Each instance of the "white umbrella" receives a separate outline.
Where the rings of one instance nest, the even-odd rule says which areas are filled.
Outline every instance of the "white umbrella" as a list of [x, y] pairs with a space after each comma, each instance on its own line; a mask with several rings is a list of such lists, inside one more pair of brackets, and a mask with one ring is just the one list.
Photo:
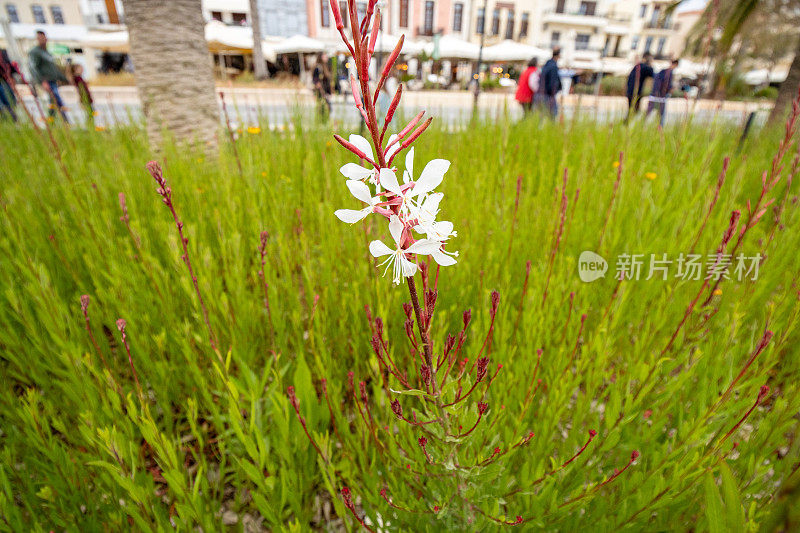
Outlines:
[[129, 36], [127, 30], [106, 32], [100, 31], [90, 31], [82, 42], [83, 47], [116, 52], [124, 52], [128, 50], [129, 42]]
[[505, 40], [496, 45], [485, 47], [483, 51], [483, 58], [488, 61], [526, 61], [535, 57], [541, 60], [549, 59], [551, 52], [534, 46], [527, 45], [510, 40]]
[[327, 47], [324, 42], [302, 35], [295, 35], [283, 40], [273, 46], [274, 50], [277, 54], [300, 53], [311, 53], [324, 52]]
[[[218, 21], [210, 21], [205, 27], [205, 37], [210, 49], [215, 52], [226, 51], [253, 51], [253, 43], [252, 28], [243, 26], [232, 26], [226, 25]], [[262, 49], [265, 59], [271, 62], [275, 62], [276, 58], [276, 53], [273, 46], [262, 40]]]
[[[440, 58], [445, 59], [458, 59], [475, 60], [478, 58], [480, 46], [448, 35], [444, 35], [439, 40], [439, 45], [438, 49]], [[434, 42], [428, 42], [422, 47], [428, 55], [432, 55], [434, 50]]]

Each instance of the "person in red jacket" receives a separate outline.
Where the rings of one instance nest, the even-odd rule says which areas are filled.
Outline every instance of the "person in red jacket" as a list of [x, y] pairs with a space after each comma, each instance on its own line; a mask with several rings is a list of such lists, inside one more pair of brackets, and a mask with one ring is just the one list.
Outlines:
[[528, 67], [520, 76], [515, 99], [522, 105], [524, 113], [527, 114], [531, 111], [533, 96], [538, 92], [540, 74], [537, 66], [539, 61], [533, 57], [528, 63]]

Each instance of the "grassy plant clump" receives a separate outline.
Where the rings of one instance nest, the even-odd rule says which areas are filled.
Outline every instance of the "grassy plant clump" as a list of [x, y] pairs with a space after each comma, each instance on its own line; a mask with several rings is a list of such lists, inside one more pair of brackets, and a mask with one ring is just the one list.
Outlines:
[[[425, 326], [440, 381], [449, 373], [439, 401], [459, 427], [443, 428], [420, 358], [419, 331], [407, 288], [393, 286], [368, 251], [369, 241], [386, 238], [386, 222], [373, 216], [351, 227], [336, 220], [334, 210], [356, 206], [338, 169], [355, 159], [333, 140], [329, 126], [298, 122], [284, 131], [242, 135], [216, 159], [184, 147], [166, 146], [159, 169], [144, 167], [153, 158], [141, 127], [91, 132], [54, 128], [52, 142], [45, 132], [0, 123], [0, 156], [3, 160], [0, 229], [0, 529], [13, 531], [220, 530], [371, 529], [385, 531], [493, 530], [509, 527], [599, 531], [680, 529], [750, 531], [790, 527], [792, 488], [797, 486], [800, 361], [798, 354], [800, 213], [797, 208], [798, 142], [784, 130], [757, 132], [739, 147], [740, 125], [680, 123], [659, 132], [654, 126], [538, 121], [475, 123], [463, 131], [445, 131], [432, 124], [415, 147], [418, 164], [442, 156], [452, 161], [442, 186], [444, 215], [457, 227], [458, 264], [444, 269], [421, 259], [420, 302], [436, 304]], [[604, 277], [582, 282], [579, 257], [590, 250], [608, 262]], [[762, 257], [757, 270], [737, 273], [737, 255]], [[687, 273], [689, 256], [699, 255], [703, 273], [696, 279]], [[705, 279], [730, 254], [727, 277]]]

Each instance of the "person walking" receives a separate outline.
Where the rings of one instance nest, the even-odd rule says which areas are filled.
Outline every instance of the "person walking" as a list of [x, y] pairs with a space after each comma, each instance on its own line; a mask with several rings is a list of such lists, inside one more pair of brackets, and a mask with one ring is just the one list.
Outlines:
[[18, 68], [10, 59], [5, 49], [0, 49], [0, 118], [5, 117], [7, 113], [13, 122], [17, 122], [17, 117], [15, 109], [16, 105], [16, 100], [13, 86], [14, 82], [13, 75], [19, 72]]
[[673, 88], [673, 72], [679, 63], [679, 59], [672, 59], [670, 66], [656, 74], [653, 81], [653, 87], [648, 102], [646, 117], [654, 110], [658, 110], [660, 116], [659, 127], [663, 128], [665, 120], [666, 104]]
[[312, 76], [312, 80], [315, 94], [317, 99], [320, 115], [326, 121], [331, 112], [331, 105], [330, 98], [332, 93], [331, 80], [331, 74], [328, 65], [328, 60], [327, 55], [323, 53], [317, 54], [316, 64]]
[[558, 113], [557, 94], [562, 90], [562, 86], [557, 63], [560, 56], [560, 47], [554, 47], [552, 54], [552, 58], [546, 62], [541, 71], [540, 81], [537, 96], [538, 104], [546, 106], [551, 118], [556, 118]]
[[627, 79], [626, 94], [628, 102], [628, 112], [626, 117], [626, 121], [630, 119], [632, 115], [638, 113], [646, 79], [654, 77], [654, 70], [652, 66], [653, 55], [649, 52], [645, 52], [642, 61], [633, 67]]
[[94, 121], [94, 117], [93, 98], [87, 83], [82, 77], [83, 71], [83, 66], [78, 64], [73, 64], [70, 68], [70, 78], [78, 93], [80, 103], [86, 114], [88, 124], [93, 125]]
[[59, 92], [58, 82], [68, 82], [63, 73], [56, 63], [52, 56], [47, 50], [47, 39], [46, 34], [42, 31], [36, 31], [37, 45], [32, 48], [29, 53], [29, 59], [31, 71], [34, 82], [40, 83], [50, 96], [50, 115], [54, 116], [57, 109], [66, 123], [69, 123], [65, 110], [63, 101]]
[[527, 115], [531, 111], [533, 98], [538, 91], [540, 82], [540, 73], [538, 69], [538, 62], [537, 58], [531, 58], [526, 69], [520, 76], [516, 93], [515, 98], [522, 106], [524, 115]]

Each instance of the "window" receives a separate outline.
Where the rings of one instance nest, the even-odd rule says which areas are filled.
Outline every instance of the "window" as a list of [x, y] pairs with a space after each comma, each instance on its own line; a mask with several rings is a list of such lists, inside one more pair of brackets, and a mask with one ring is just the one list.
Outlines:
[[642, 4], [640, 10], [639, 18], [645, 18], [647, 11], [647, 6], [646, 4]]
[[220, 23], [223, 19], [222, 12], [218, 11], [213, 11], [212, 10], [211, 15], [212, 20], [220, 21]]
[[491, 33], [493, 35], [498, 35], [500, 27], [500, 9], [493, 9], [493, 15]]
[[54, 5], [50, 7], [51, 14], [54, 24], [64, 24], [63, 12], [60, 6]]
[[590, 34], [577, 34], [575, 41], [575, 50], [587, 50], [589, 47]]
[[636, 50], [638, 47], [640, 40], [640, 36], [636, 35], [638, 36], [633, 36], [631, 42], [631, 50]]
[[644, 48], [644, 52], [646, 53], [650, 52], [650, 50], [652, 46], [653, 37], [649, 36], [646, 39]]
[[484, 33], [485, 19], [485, 13], [484, 8], [480, 8], [477, 10], [476, 25], [476, 34], [480, 35]]
[[349, 20], [348, 9], [346, 1], [340, 1], [339, 4], [340, 8], [340, 12], [342, 15], [342, 23], [344, 28], [348, 28]]
[[528, 35], [529, 13], [527, 12], [523, 12], [521, 18], [521, 23], [519, 35], [520, 38], [526, 37]]
[[558, 0], [556, 5], [555, 12], [558, 13], [565, 13], [565, 0]]
[[653, 12], [651, 18], [650, 25], [653, 27], [658, 27], [660, 14], [660, 6], [654, 6]]
[[596, 1], [582, 1], [579, 10], [580, 14], [588, 16], [594, 16], [596, 12]]
[[453, 28], [452, 28], [454, 32], [459, 32], [462, 30], [463, 10], [463, 3], [458, 2], [454, 4], [453, 21]]
[[44, 16], [44, 11], [41, 5], [35, 4], [31, 6], [32, 13], [35, 23], [42, 24], [46, 23], [45, 14]]
[[246, 26], [247, 24], [247, 14], [245, 13], [238, 13], [234, 12], [233, 14], [232, 12], [232, 18], [233, 22], [235, 25]]
[[433, 0], [428, 0], [425, 2], [424, 13], [424, 35], [432, 35], [433, 33], [434, 4]]
[[657, 47], [656, 55], [658, 56], [662, 56], [663, 54], [666, 42], [666, 37], [661, 37], [658, 42]]
[[[399, 27], [404, 28], [408, 28], [409, 10], [409, 0], [400, 0], [399, 7]], [[346, 2], [342, 3], [346, 6]]]
[[551, 35], [551, 45], [553, 46], [557, 46], [560, 40], [560, 32], [555, 32], [554, 30]]
[[514, 29], [514, 12], [511, 10], [509, 10], [507, 16], [507, 22], [505, 35], [505, 39], [513, 39]]
[[320, 23], [322, 27], [329, 27], [330, 25], [329, 2], [326, 0], [320, 0]]
[[8, 16], [9, 22], [14, 23], [19, 23], [19, 17], [16, 6], [13, 4], [6, 4], [6, 11]]

